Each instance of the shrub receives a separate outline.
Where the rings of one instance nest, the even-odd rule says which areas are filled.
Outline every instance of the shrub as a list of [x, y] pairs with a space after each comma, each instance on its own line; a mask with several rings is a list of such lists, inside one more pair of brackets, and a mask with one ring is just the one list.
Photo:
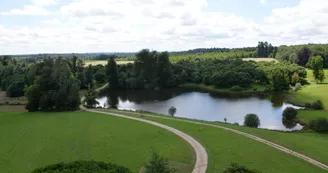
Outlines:
[[169, 115], [173, 117], [175, 114], [177, 110], [173, 105], [168, 111]]
[[225, 169], [223, 173], [260, 173], [260, 172], [255, 170], [251, 170], [243, 166], [236, 164], [231, 164], [228, 166], [229, 167]]
[[302, 88], [302, 85], [300, 83], [296, 83], [295, 87], [294, 88], [295, 93], [296, 92]]
[[23, 81], [18, 81], [14, 82], [8, 87], [6, 91], [7, 91], [8, 98], [9, 97], [17, 97], [24, 96], [24, 92], [25, 84]]
[[106, 74], [102, 72], [98, 72], [96, 73], [95, 73], [94, 77], [98, 84], [99, 83], [104, 83], [105, 82]]
[[324, 107], [322, 101], [318, 100], [319, 101], [316, 101], [311, 104], [311, 108], [318, 110], [320, 110], [324, 109]]
[[283, 112], [283, 118], [290, 121], [295, 119], [297, 115], [297, 110], [291, 107], [287, 107]]
[[237, 85], [230, 88], [232, 89], [229, 90], [234, 91], [242, 91], [244, 89]]
[[124, 167], [114, 164], [102, 162], [90, 161], [75, 161], [77, 162], [67, 163], [60, 163], [36, 169], [31, 172], [32, 173], [53, 173], [57, 172], [64, 173], [88, 173], [92, 172], [103, 173], [107, 172], [116, 173], [132, 173], [130, 170]]
[[244, 119], [244, 125], [248, 127], [256, 128], [260, 125], [260, 121], [259, 117], [255, 114], [247, 114]]
[[328, 119], [322, 118], [320, 118], [316, 120], [311, 120], [309, 124], [309, 128], [316, 131], [317, 132], [321, 133], [325, 133], [328, 132]]
[[169, 167], [169, 163], [167, 158], [160, 157], [157, 153], [153, 153], [152, 159], [149, 162], [145, 167], [146, 170], [145, 173], [171, 173], [175, 172], [175, 170]]

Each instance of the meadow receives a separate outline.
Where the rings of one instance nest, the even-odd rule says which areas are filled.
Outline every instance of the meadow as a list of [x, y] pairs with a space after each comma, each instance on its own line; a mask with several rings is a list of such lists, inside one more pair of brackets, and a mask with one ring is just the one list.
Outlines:
[[74, 112], [48, 113], [0, 112], [0, 172], [11, 173], [25, 173], [42, 166], [63, 162], [69, 162], [79, 160], [94, 160], [115, 163], [126, 167], [136, 173], [146, 164], [151, 157], [153, 151], [159, 153], [160, 155], [168, 158], [172, 166], [178, 169], [178, 172], [187, 173], [191, 172], [194, 162], [194, 153], [189, 145], [184, 141], [170, 132], [151, 125], [106, 115], [78, 111]]
[[[223, 168], [227, 167], [229, 163], [238, 163], [257, 170], [267, 173], [287, 172], [308, 173], [314, 173], [327, 172], [322, 169], [316, 167], [295, 157], [263, 144], [253, 140], [228, 131], [212, 127], [173, 120], [144, 116], [143, 118], [171, 126], [189, 134], [204, 145], [209, 155], [208, 173], [213, 173], [222, 172]], [[263, 138], [277, 143], [314, 158], [327, 164], [328, 162], [328, 150], [326, 146], [328, 145], [328, 140], [327, 136], [314, 133], [289, 133], [272, 131], [260, 129], [248, 128], [229, 124], [212, 122], [211, 124], [221, 125], [259, 136]], [[125, 111], [105, 110], [103, 111], [116, 112], [130, 116], [137, 116]], [[149, 113], [150, 115], [161, 116], [161, 115]]]
[[[84, 62], [86, 66], [90, 65], [94, 66], [99, 65], [106, 65], [107, 63], [107, 61], [105, 60], [85, 60]], [[119, 60], [115, 62], [120, 65], [123, 64], [133, 63], [135, 61], [129, 61]]]
[[289, 102], [299, 105], [303, 105], [306, 103], [311, 103], [315, 101], [320, 100], [322, 101], [324, 105], [326, 110], [328, 110], [328, 69], [324, 69], [326, 78], [324, 82], [322, 83], [317, 84], [314, 79], [312, 71], [308, 69], [307, 72], [307, 80], [310, 84], [303, 87], [300, 91], [291, 93], [290, 97], [288, 99]]

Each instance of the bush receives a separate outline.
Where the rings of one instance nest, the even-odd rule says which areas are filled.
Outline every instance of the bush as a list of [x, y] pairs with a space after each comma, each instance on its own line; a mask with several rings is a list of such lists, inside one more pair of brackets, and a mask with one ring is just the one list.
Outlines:
[[24, 92], [25, 84], [23, 81], [16, 81], [18, 82], [13, 82], [7, 89], [6, 91], [9, 98], [10, 97], [17, 97], [24, 96]]
[[153, 154], [152, 158], [149, 162], [145, 167], [146, 170], [145, 173], [171, 173], [175, 172], [175, 170], [170, 168], [169, 166], [168, 159], [166, 158], [160, 157], [158, 154], [154, 153]]
[[321, 133], [325, 133], [328, 132], [328, 119], [322, 118], [320, 118], [316, 120], [311, 120], [309, 124], [309, 128], [316, 131], [317, 132]]
[[260, 173], [260, 172], [255, 170], [251, 170], [243, 166], [236, 164], [231, 164], [228, 166], [229, 167], [225, 169], [223, 173]]
[[318, 100], [319, 101], [316, 101], [311, 104], [311, 108], [318, 110], [320, 110], [324, 109], [324, 107], [322, 101]]
[[260, 125], [260, 121], [259, 117], [255, 114], [247, 114], [244, 119], [244, 125], [248, 127], [256, 128]]
[[244, 89], [237, 85], [230, 88], [232, 89], [229, 90], [234, 91], [242, 91]]
[[283, 115], [282, 115], [284, 119], [289, 120], [289, 121], [294, 120], [297, 116], [297, 110], [291, 107], [287, 107], [283, 112]]
[[55, 164], [33, 170], [31, 173], [53, 173], [57, 172], [64, 173], [91, 173], [89, 172], [96, 173], [105, 173], [109, 172], [114, 173], [132, 173], [130, 170], [124, 167], [114, 164], [101, 162], [91, 161], [75, 161], [77, 162], [67, 163], [61, 163]]
[[300, 83], [296, 83], [295, 87], [294, 88], [295, 93], [296, 92], [302, 88], [302, 85]]
[[94, 77], [98, 84], [99, 83], [104, 83], [106, 78], [106, 74], [102, 72], [98, 72], [96, 73], [95, 73]]

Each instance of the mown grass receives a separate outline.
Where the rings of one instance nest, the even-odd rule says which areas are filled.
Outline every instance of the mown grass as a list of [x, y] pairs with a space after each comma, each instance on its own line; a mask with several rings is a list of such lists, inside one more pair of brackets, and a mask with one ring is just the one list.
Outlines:
[[328, 110], [328, 69], [324, 69], [326, 77], [325, 81], [321, 84], [317, 84], [313, 76], [312, 70], [307, 70], [307, 79], [310, 84], [305, 86], [299, 91], [295, 93], [291, 93], [288, 99], [289, 102], [294, 103], [298, 105], [304, 106], [306, 102], [307, 103], [311, 103], [315, 101], [320, 100], [322, 101], [324, 105], [326, 110]]
[[[171, 126], [187, 133], [199, 140], [205, 147], [209, 155], [208, 173], [215, 173], [220, 172], [231, 163], [238, 163], [253, 169], [257, 169], [266, 173], [290, 172], [305, 173], [314, 173], [327, 172], [297, 158], [271, 147], [248, 138], [217, 128], [185, 122], [149, 117], [144, 117], [144, 118]], [[225, 126], [249, 133], [277, 143], [299, 152], [307, 155], [325, 163], [328, 164], [328, 148], [326, 147], [328, 144], [328, 136], [314, 133], [301, 133], [303, 132], [291, 133], [279, 132], [260, 129], [249, 128], [222, 123], [211, 123], [214, 124]], [[128, 112], [118, 111], [126, 115], [135, 116]], [[106, 111], [114, 111], [112, 110], [103, 110]], [[153, 115], [159, 115], [155, 114], [150, 114]]]
[[298, 110], [298, 116], [297, 114], [298, 118], [302, 121], [301, 122], [308, 124], [311, 120], [315, 120], [319, 118], [327, 118], [328, 120], [328, 113], [327, 111], [313, 110]]
[[79, 160], [94, 160], [115, 163], [130, 168], [133, 172], [137, 173], [142, 166], [144, 166], [151, 157], [153, 151], [157, 152], [162, 156], [167, 157], [171, 161], [172, 165], [178, 165], [178, 172], [191, 172], [194, 161], [194, 153], [189, 145], [184, 141], [170, 132], [148, 124], [107, 115], [78, 111], [76, 112], [50, 113], [44, 113], [0, 112], [0, 172], [7, 173], [26, 173], [38, 167], [61, 162], [69, 162]]

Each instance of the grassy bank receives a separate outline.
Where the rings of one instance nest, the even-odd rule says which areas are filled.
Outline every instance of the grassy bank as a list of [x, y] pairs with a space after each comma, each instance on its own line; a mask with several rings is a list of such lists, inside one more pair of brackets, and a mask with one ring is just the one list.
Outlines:
[[[106, 65], [107, 63], [107, 61], [105, 60], [88, 60], [84, 61], [85, 65], [90, 65], [94, 66], [99, 65]], [[116, 61], [118, 65], [119, 64], [123, 64], [134, 63], [134, 61]]]
[[162, 156], [169, 158], [172, 164], [179, 169], [178, 172], [183, 172], [187, 173], [191, 172], [194, 161], [194, 153], [189, 145], [181, 139], [173, 134], [167, 131], [154, 126], [139, 122], [105, 115], [78, 111], [77, 112], [47, 113], [0, 112], [0, 172], [13, 173], [22, 173], [29, 172], [33, 169], [38, 167], [61, 162], [68, 162], [78, 160], [89, 160], [93, 159], [99, 161], [112, 162], [130, 168], [133, 172], [137, 173], [142, 166], [144, 166], [151, 157], [152, 151], [156, 151]]
[[[221, 172], [230, 162], [242, 164], [248, 167], [259, 170], [266, 173], [288, 172], [307, 173], [312, 173], [326, 172], [326, 171], [311, 165], [293, 156], [287, 154], [258, 142], [242, 136], [224, 130], [206, 126], [172, 120], [148, 117], [143, 117], [145, 118], [171, 126], [187, 133], [199, 140], [206, 148], [209, 154], [209, 163], [208, 172], [213, 173]], [[232, 128], [259, 136], [263, 138], [277, 143], [318, 160], [328, 164], [328, 148], [326, 147], [328, 144], [328, 136], [314, 133], [288, 133], [249, 128], [222, 123], [211, 123]], [[127, 115], [135, 116], [128, 112], [122, 112]], [[106, 111], [114, 111], [112, 110], [103, 110]]]
[[253, 84], [247, 88], [243, 88], [243, 90], [241, 91], [231, 91], [230, 88], [219, 88], [215, 86], [211, 85], [197, 84], [190, 83], [188, 84], [183, 84], [178, 87], [192, 89], [197, 89], [202, 90], [207, 92], [216, 93], [228, 93], [232, 94], [245, 93], [249, 94], [256, 93], [263, 93], [265, 89], [265, 86], [256, 84]]
[[315, 120], [319, 118], [327, 118], [328, 120], [328, 113], [327, 111], [313, 110], [298, 110], [298, 115], [297, 115], [300, 121], [306, 124], [308, 124], [311, 120]]
[[304, 106], [306, 102], [307, 103], [311, 103], [315, 101], [320, 100], [322, 101], [324, 105], [326, 110], [328, 110], [328, 69], [325, 69], [325, 73], [326, 77], [325, 81], [321, 84], [317, 84], [313, 76], [312, 70], [307, 70], [307, 79], [310, 84], [306, 86], [303, 87], [300, 91], [291, 93], [289, 97], [288, 96], [288, 101], [295, 104]]

